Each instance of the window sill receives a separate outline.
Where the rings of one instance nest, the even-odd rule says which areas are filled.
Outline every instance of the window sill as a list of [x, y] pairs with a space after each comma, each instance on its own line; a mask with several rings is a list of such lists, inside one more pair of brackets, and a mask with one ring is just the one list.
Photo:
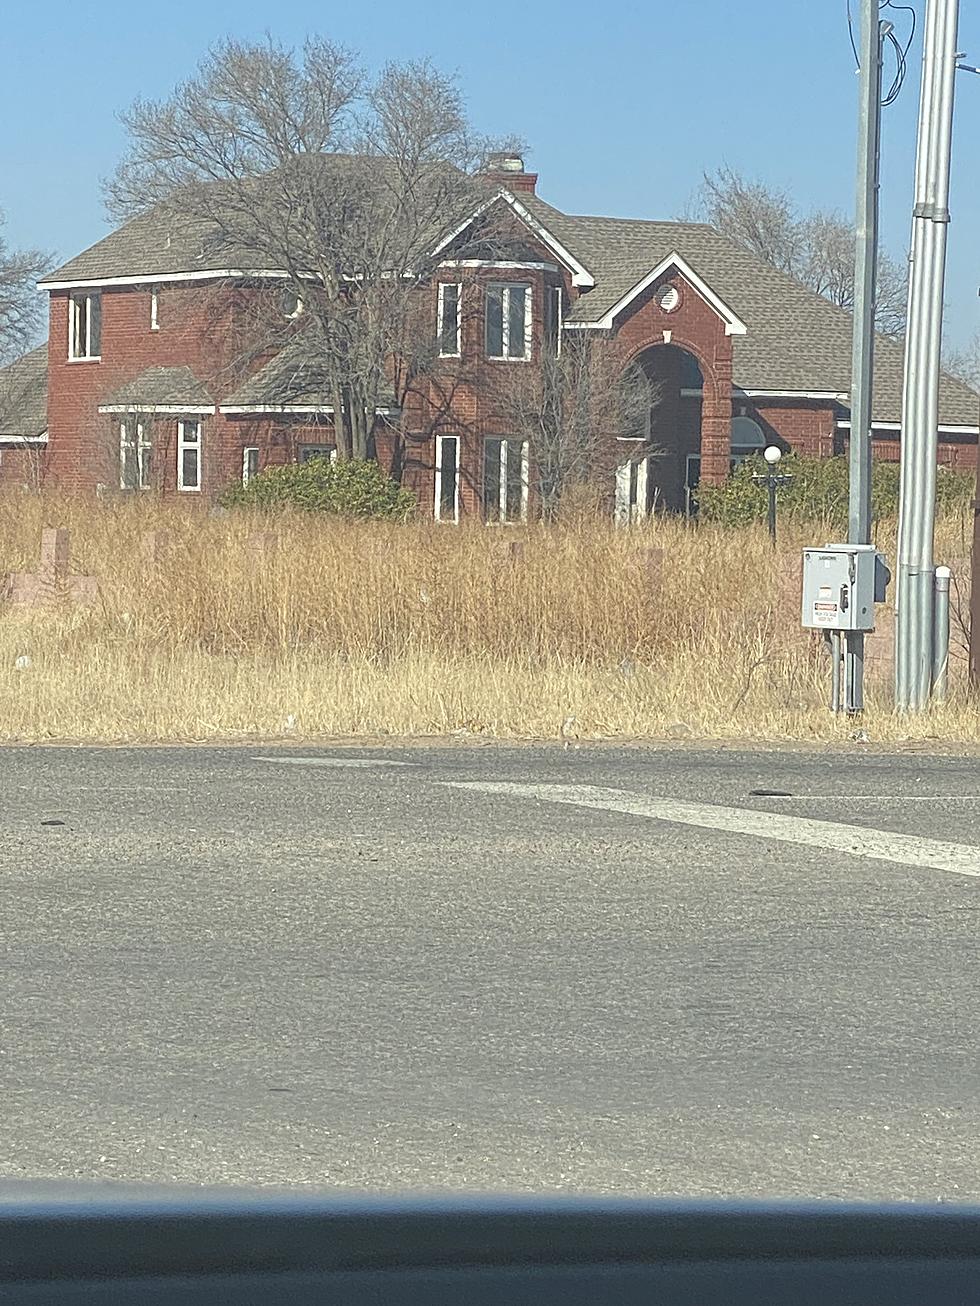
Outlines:
[[101, 355], [97, 356], [85, 356], [73, 357], [69, 356], [66, 360], [67, 362], [72, 364], [81, 363], [97, 363], [102, 362]]
[[437, 356], [441, 359], [460, 359], [462, 356], [461, 352], [449, 353], [440, 352]]
[[534, 360], [529, 356], [496, 356], [486, 355], [487, 362], [504, 363], [513, 364], [511, 363], [526, 364], [530, 363]]
[[201, 493], [201, 486], [195, 487], [177, 486], [179, 493]]

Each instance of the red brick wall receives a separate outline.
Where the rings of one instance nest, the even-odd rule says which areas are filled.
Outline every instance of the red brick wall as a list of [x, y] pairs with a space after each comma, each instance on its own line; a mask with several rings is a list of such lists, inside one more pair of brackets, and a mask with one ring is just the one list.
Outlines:
[[7, 446], [0, 444], [0, 485], [35, 488], [43, 481], [46, 456], [46, 448], [42, 446]]
[[[715, 310], [678, 273], [668, 272], [639, 296], [621, 315], [616, 325], [615, 334], [626, 358], [636, 359], [647, 349], [666, 342], [663, 333], [670, 332], [669, 343], [696, 356], [703, 376], [703, 394], [701, 412], [701, 431], [702, 479], [715, 484], [728, 475], [730, 449], [732, 338], [725, 334], [725, 326]], [[667, 313], [656, 303], [657, 292], [666, 284], [674, 286], [680, 295], [680, 303]]]
[[806, 457], [831, 457], [835, 450], [835, 424], [838, 410], [828, 401], [813, 401], [758, 397], [744, 401], [736, 394], [733, 404], [734, 413], [741, 413], [759, 422], [767, 436], [774, 436], [789, 446], [793, 452]]
[[[210, 292], [193, 286], [177, 285], [159, 288], [159, 330], [150, 330], [150, 289], [142, 287], [108, 287], [102, 293], [101, 360], [68, 360], [68, 291], [53, 292], [49, 304], [48, 449], [47, 480], [70, 489], [91, 488], [98, 484], [117, 487], [119, 474], [118, 416], [100, 415], [97, 410], [121, 385], [153, 366], [188, 366], [205, 385], [219, 389], [229, 381], [221, 373], [234, 356], [231, 297], [221, 306]], [[227, 420], [218, 415], [204, 417], [204, 462], [205, 490], [211, 490], [228, 478], [229, 437]], [[154, 422], [154, 442], [165, 471], [164, 488], [174, 488], [176, 475], [176, 416], [157, 416]]]
[[[68, 361], [68, 291], [51, 295], [48, 404], [49, 442], [44, 461], [46, 479], [70, 489], [119, 485], [118, 416], [99, 415], [97, 410], [120, 385], [152, 366], [188, 366], [219, 400], [240, 380], [227, 375], [228, 363], [236, 356], [235, 291], [222, 295], [193, 284], [159, 287], [159, 330], [151, 330], [149, 287], [106, 288], [102, 294], [102, 361]], [[425, 512], [430, 510], [434, 492], [434, 435], [440, 431], [460, 435], [461, 512], [475, 514], [481, 511], [484, 439], [489, 435], [512, 435], [499, 413], [499, 383], [540, 361], [546, 291], [561, 283], [569, 305], [577, 295], [566, 274], [535, 268], [443, 269], [432, 285], [424, 288], [421, 320], [435, 328], [438, 280], [460, 280], [464, 284], [462, 318], [463, 358], [440, 363], [440, 376], [407, 397], [403, 424], [410, 433], [398, 441], [383, 424], [378, 427], [378, 452], [383, 465], [400, 470], [405, 484], [415, 491]], [[624, 364], [663, 343], [666, 330], [672, 344], [696, 356], [704, 377], [701, 423], [702, 477], [707, 480], [726, 476], [730, 446], [732, 343], [715, 311], [680, 276], [670, 273], [646, 291], [622, 314], [614, 333]], [[258, 445], [262, 465], [292, 461], [300, 443], [332, 443], [329, 425], [216, 415], [203, 416], [203, 490], [206, 498], [240, 478], [243, 446]], [[844, 446], [844, 433], [835, 431], [836, 408], [828, 402], [735, 397], [735, 409], [759, 420], [765, 430], [805, 456], [827, 456]], [[534, 344], [531, 364], [485, 358], [483, 306], [487, 281], [521, 281], [531, 286]], [[176, 489], [177, 414], [154, 418], [155, 466], [162, 471], [164, 489]], [[697, 401], [684, 400], [672, 417], [685, 451], [696, 448]], [[976, 439], [940, 444], [940, 460], [949, 465], [972, 469], [977, 465]], [[24, 482], [21, 453], [5, 453], [0, 463], [0, 481]], [[656, 305], [655, 294], [666, 281], [678, 287], [680, 304], [669, 314]], [[874, 442], [878, 456], [897, 457], [897, 441], [881, 432]], [[553, 254], [531, 242], [527, 260], [552, 265]]]
[[[939, 465], [965, 472], [975, 472], [977, 468], [977, 440], [975, 435], [956, 441], [940, 440], [937, 447]], [[897, 432], [879, 432], [874, 432], [872, 441], [873, 455], [885, 461], [900, 461], [900, 449]], [[845, 431], [844, 449], [847, 444]]]
[[[499, 394], [520, 371], [540, 366], [546, 293], [561, 284], [570, 302], [571, 282], [557, 272], [517, 266], [512, 268], [441, 269], [436, 280], [462, 282], [461, 358], [440, 360], [439, 376], [425, 383], [421, 392], [406, 402], [406, 427], [414, 434], [406, 440], [405, 483], [416, 493], [425, 512], [432, 509], [435, 481], [435, 433], [456, 434], [460, 440], [460, 513], [476, 515], [482, 512], [484, 440], [489, 436], [513, 435], [501, 413]], [[532, 289], [532, 345], [530, 362], [486, 358], [484, 305], [487, 285], [496, 282], [524, 283]], [[553, 263], [553, 256], [544, 246], [530, 247], [528, 262]], [[427, 289], [429, 321], [435, 324], [438, 289], [435, 284]]]

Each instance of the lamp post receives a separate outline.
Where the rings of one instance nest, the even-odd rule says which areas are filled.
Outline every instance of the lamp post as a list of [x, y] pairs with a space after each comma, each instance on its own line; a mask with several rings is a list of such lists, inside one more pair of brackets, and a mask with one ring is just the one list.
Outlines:
[[783, 452], [776, 446], [770, 445], [762, 452], [767, 465], [766, 473], [752, 475], [753, 481], [766, 484], [768, 496], [768, 510], [767, 517], [769, 538], [774, 549], [776, 544], [776, 508], [778, 487], [787, 483], [792, 479], [791, 475], [778, 473], [777, 469]]

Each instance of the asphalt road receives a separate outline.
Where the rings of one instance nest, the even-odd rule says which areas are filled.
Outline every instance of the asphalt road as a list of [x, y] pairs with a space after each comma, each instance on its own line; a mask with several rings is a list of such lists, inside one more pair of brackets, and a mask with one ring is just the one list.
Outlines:
[[450, 747], [4, 750], [1, 800], [0, 1178], [180, 1181], [381, 1189], [553, 1190], [659, 1194], [868, 1197], [980, 1201], [980, 765], [975, 759], [667, 749]]

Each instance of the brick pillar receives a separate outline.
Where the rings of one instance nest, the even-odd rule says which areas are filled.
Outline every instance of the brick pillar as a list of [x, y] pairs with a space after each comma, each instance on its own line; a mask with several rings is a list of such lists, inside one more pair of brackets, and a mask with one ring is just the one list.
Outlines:
[[724, 344], [716, 350], [712, 379], [705, 376], [701, 422], [701, 481], [710, 485], [722, 484], [728, 476], [730, 468], [732, 403], [731, 390], [731, 337], [725, 337]]

